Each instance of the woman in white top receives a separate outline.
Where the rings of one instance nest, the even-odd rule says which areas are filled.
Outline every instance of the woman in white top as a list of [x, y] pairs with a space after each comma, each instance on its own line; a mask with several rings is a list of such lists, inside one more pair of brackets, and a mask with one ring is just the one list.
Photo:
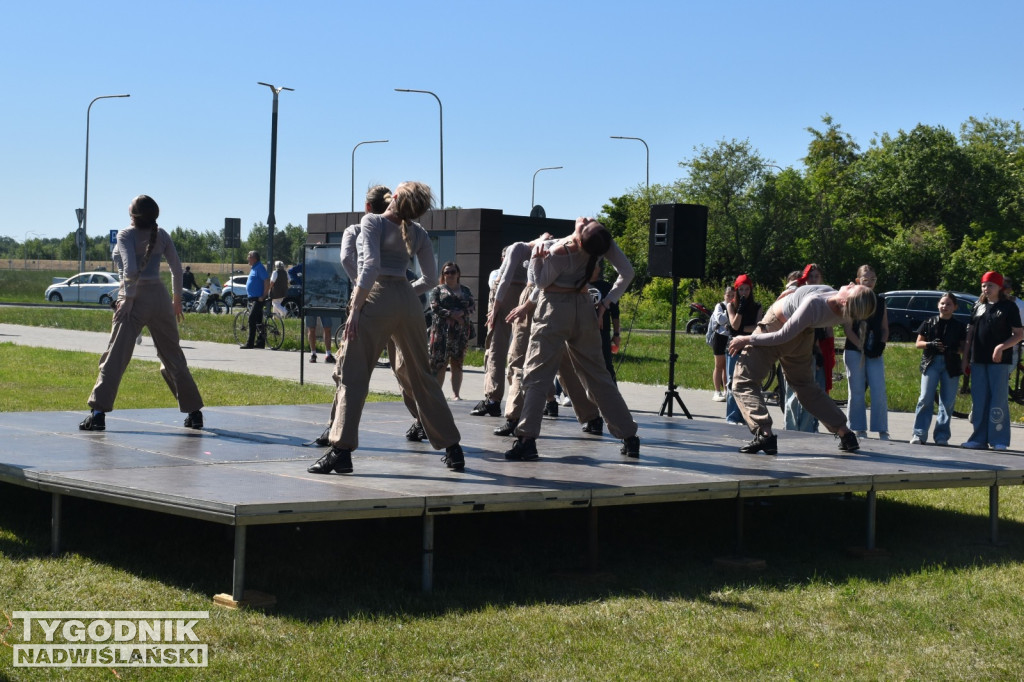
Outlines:
[[[436, 378], [430, 369], [426, 346], [422, 307], [417, 294], [429, 290], [437, 276], [437, 269], [427, 232], [414, 221], [429, 209], [433, 198], [429, 187], [421, 183], [407, 182], [397, 186], [387, 210], [381, 215], [368, 214], [363, 217], [359, 236], [360, 261], [336, 370], [338, 386], [333, 420], [328, 438], [332, 447], [307, 471], [318, 474], [353, 472], [351, 452], [358, 447], [358, 426], [369, 388], [369, 377], [389, 339], [393, 338], [404, 361], [394, 371], [402, 374], [415, 402], [421, 423], [432, 446], [446, 451], [443, 461], [456, 472], [464, 469], [464, 455], [459, 442], [461, 437]], [[417, 258], [422, 274], [421, 278], [410, 284], [405, 274], [411, 255]]]

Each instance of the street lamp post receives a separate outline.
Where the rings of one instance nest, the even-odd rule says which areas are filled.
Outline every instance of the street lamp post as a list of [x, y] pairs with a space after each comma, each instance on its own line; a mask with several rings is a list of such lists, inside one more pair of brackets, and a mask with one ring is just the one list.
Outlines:
[[381, 143], [386, 143], [390, 140], [371, 140], [367, 141], [361, 141], [354, 146], [352, 151], [351, 172], [351, 206], [350, 211], [354, 213], [354, 193], [355, 161], [355, 152], [358, 147], [364, 144]]
[[563, 169], [562, 165], [557, 167], [547, 167], [538, 169], [533, 175], [533, 178], [531, 194], [531, 212], [535, 204], [535, 189], [536, 177], [539, 172], [546, 170], [550, 170]]
[[276, 222], [275, 213], [276, 177], [277, 134], [278, 120], [278, 105], [279, 95], [282, 90], [294, 91], [294, 88], [279, 87], [263, 82], [258, 82], [259, 85], [263, 85], [271, 89], [273, 96], [272, 122], [270, 177], [269, 204], [267, 248], [267, 261], [273, 268], [274, 256], [274, 234]]
[[85, 265], [87, 245], [86, 237], [87, 219], [88, 181], [89, 153], [90, 121], [91, 109], [92, 105], [97, 101], [101, 99], [114, 98], [125, 98], [130, 97], [130, 94], [119, 94], [117, 95], [105, 95], [94, 98], [90, 103], [87, 109], [87, 124], [85, 158], [85, 177], [83, 206], [80, 212], [78, 212], [79, 224], [79, 228], [76, 237], [79, 245], [80, 255], [80, 265], [79, 272], [85, 271]]
[[616, 136], [610, 136], [611, 139], [615, 139], [634, 140], [639, 141], [644, 144], [646, 151], [646, 186], [649, 191], [649, 148], [647, 144], [643, 139], [638, 137]]
[[432, 91], [411, 89], [402, 89], [396, 88], [395, 91], [400, 92], [407, 92], [427, 94], [431, 95], [436, 99], [439, 106], [440, 136], [440, 208], [444, 209], [445, 205], [444, 200], [444, 177], [443, 154], [443, 109], [440, 98]]

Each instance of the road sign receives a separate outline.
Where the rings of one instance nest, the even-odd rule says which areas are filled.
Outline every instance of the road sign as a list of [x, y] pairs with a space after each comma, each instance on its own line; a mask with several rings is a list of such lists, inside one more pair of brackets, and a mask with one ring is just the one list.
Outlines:
[[117, 238], [118, 230], [112, 228], [109, 232], [109, 241], [112, 246], [116, 244]]

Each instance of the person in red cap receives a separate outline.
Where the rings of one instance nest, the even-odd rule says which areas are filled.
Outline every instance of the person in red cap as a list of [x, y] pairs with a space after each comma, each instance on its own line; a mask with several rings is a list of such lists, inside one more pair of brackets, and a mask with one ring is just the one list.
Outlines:
[[1024, 329], [1016, 304], [1008, 299], [1003, 290], [1004, 279], [999, 272], [988, 271], [981, 278], [981, 296], [974, 308], [969, 326], [963, 361], [964, 372], [969, 366], [971, 377], [972, 414], [973, 431], [969, 439], [961, 445], [965, 448], [1006, 450], [1010, 442], [1010, 428], [1008, 398], [1008, 383], [1013, 347], [1024, 338]]
[[[758, 321], [762, 315], [762, 306], [753, 299], [753, 283], [747, 274], [741, 274], [736, 279], [733, 285], [735, 296], [727, 306], [730, 337], [734, 337], [750, 334], [756, 327]], [[735, 354], [729, 353], [726, 358], [727, 387], [729, 388], [726, 403], [726, 417], [727, 423], [740, 425], [745, 423], [741, 412], [732, 393], [732, 380], [737, 358]]]

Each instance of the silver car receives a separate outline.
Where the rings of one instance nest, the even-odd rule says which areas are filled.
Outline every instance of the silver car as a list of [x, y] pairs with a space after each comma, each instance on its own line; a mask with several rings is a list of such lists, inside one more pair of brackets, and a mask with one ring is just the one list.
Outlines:
[[55, 277], [55, 282], [45, 290], [44, 298], [51, 302], [77, 302], [98, 303], [106, 305], [112, 303], [117, 297], [120, 281], [115, 273], [99, 271], [81, 273], [64, 280]]

